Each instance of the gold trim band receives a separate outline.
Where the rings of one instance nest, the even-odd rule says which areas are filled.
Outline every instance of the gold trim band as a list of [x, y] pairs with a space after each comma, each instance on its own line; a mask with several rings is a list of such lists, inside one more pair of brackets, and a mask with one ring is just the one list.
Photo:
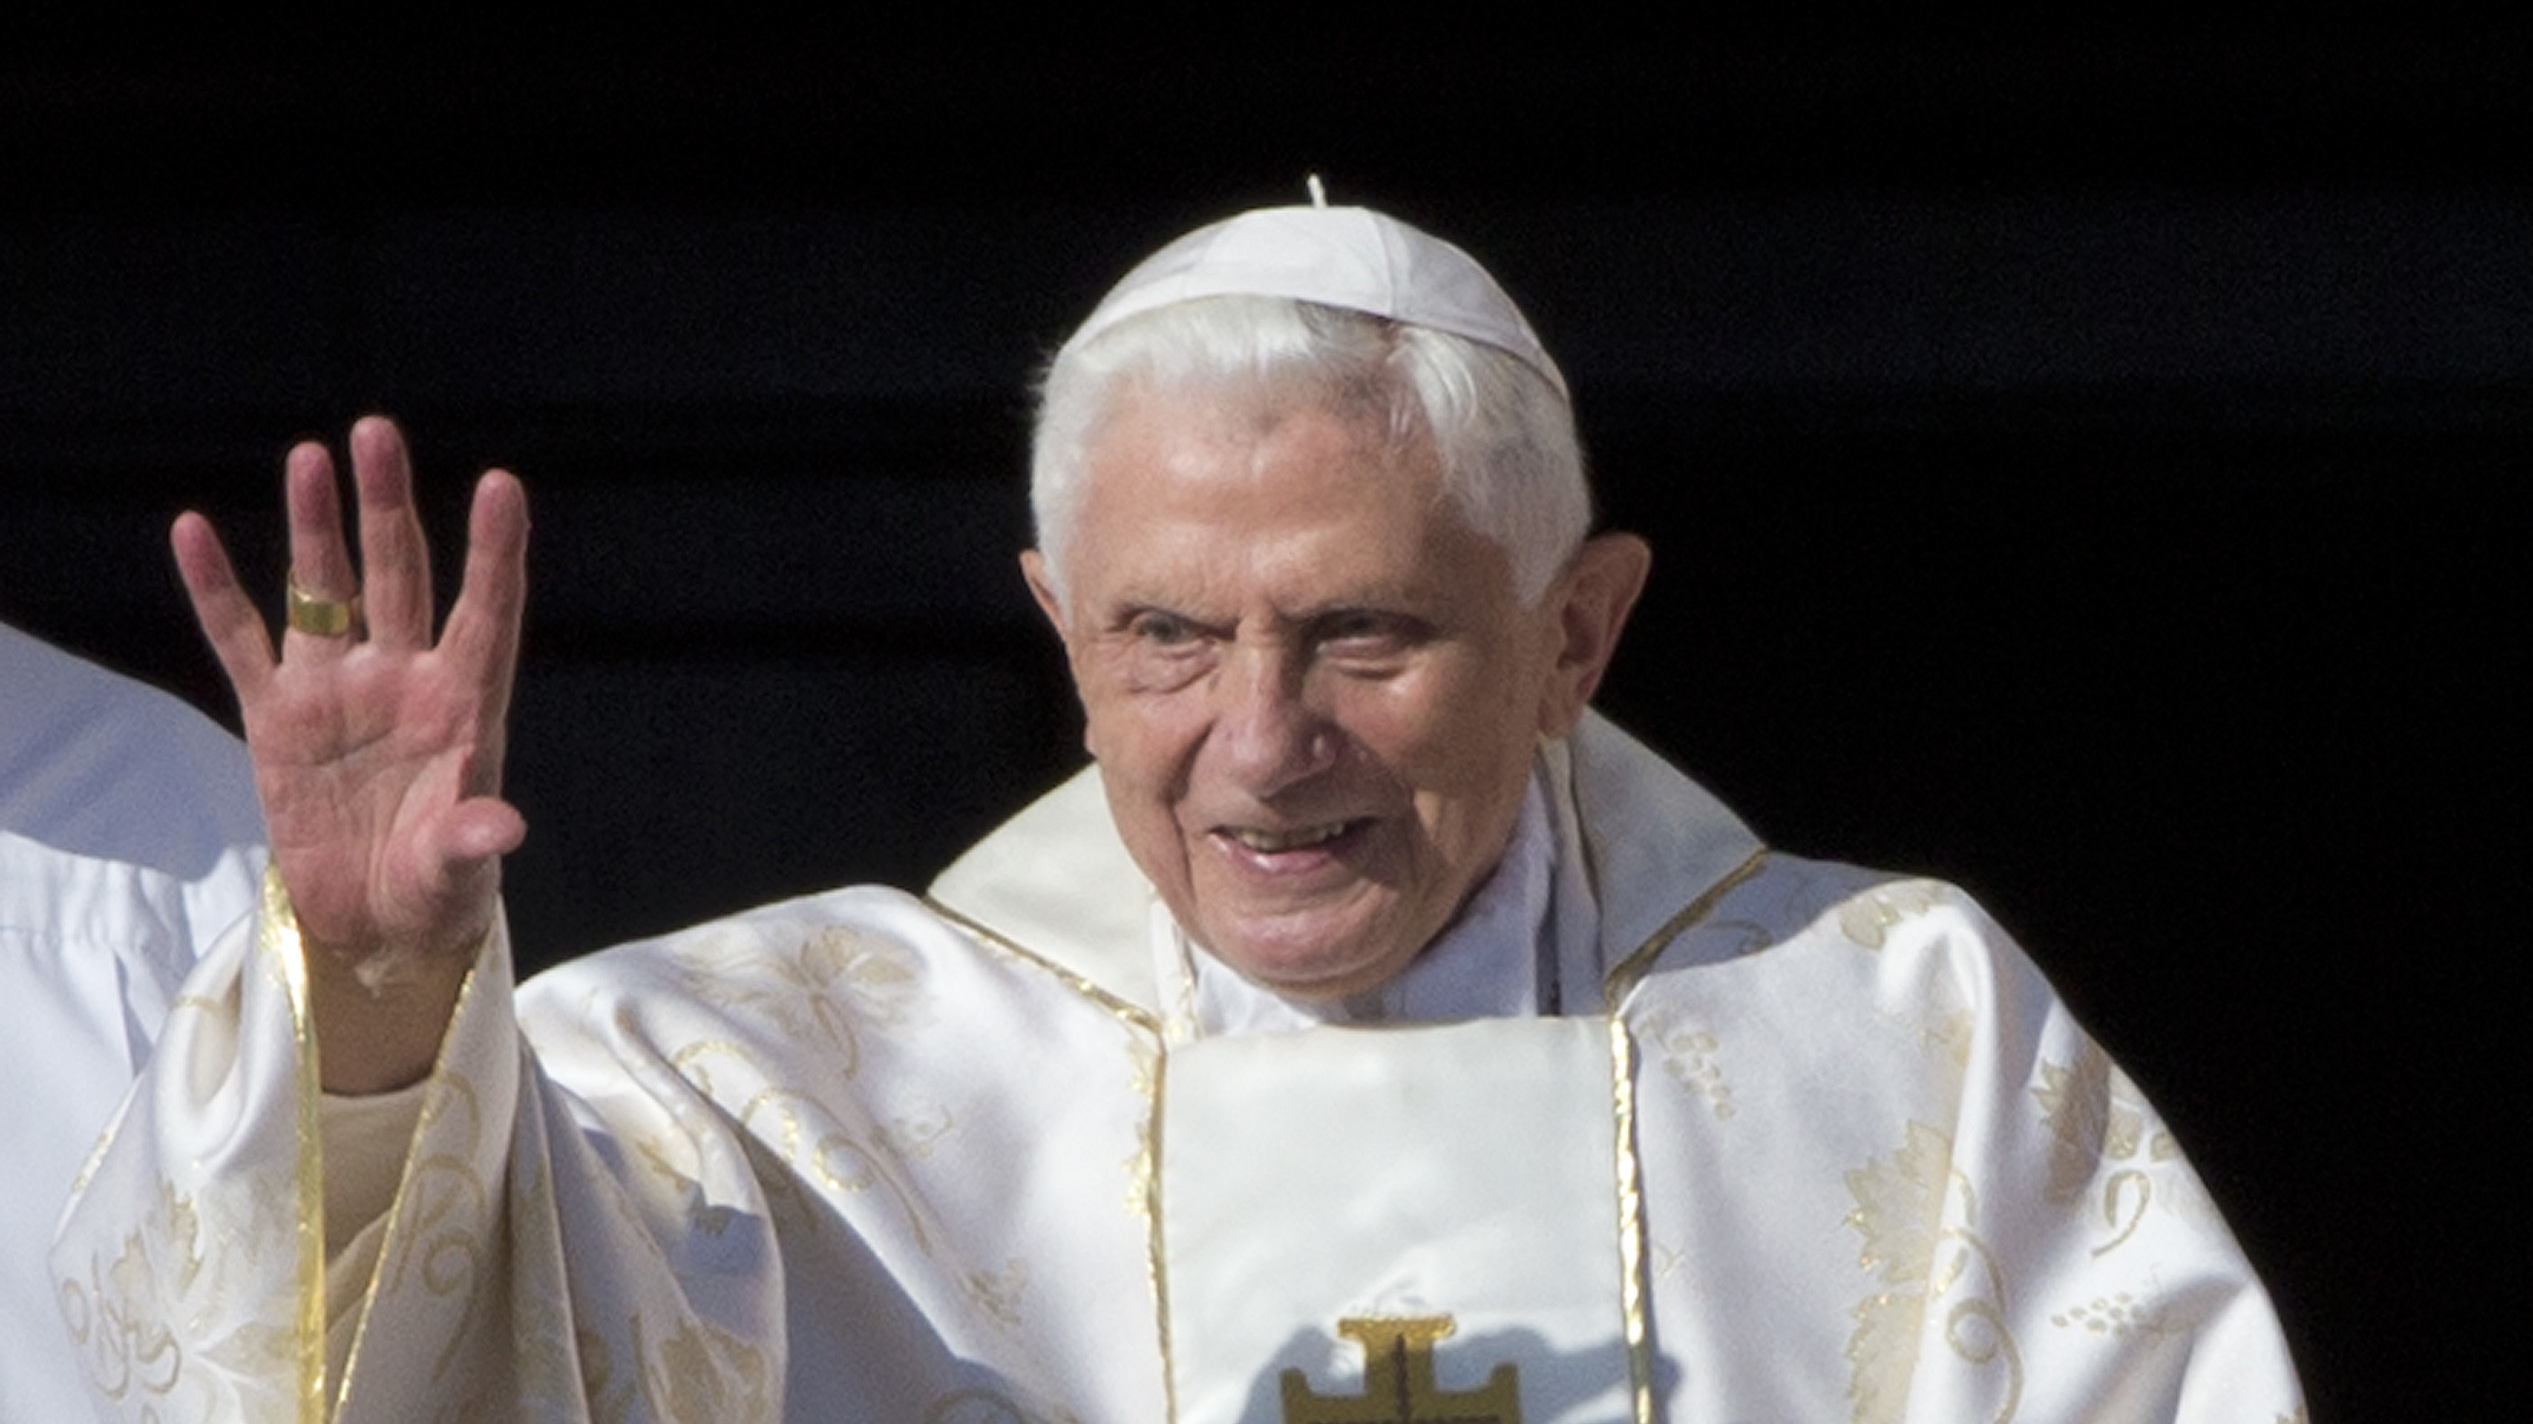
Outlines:
[[920, 902], [929, 910], [981, 942], [1043, 970], [1077, 994], [1093, 1002], [1123, 1022], [1160, 1039], [1165, 1026], [1154, 1014], [1039, 953], [928, 895]]
[[1678, 936], [1712, 913], [1724, 896], [1755, 874], [1766, 860], [1768, 852], [1762, 848], [1693, 899], [1607, 975], [1604, 986], [1606, 1008], [1615, 1014], [1636, 984], [1649, 972], [1660, 955]]
[[332, 1414], [328, 1400], [324, 1217], [325, 1193], [320, 1112], [322, 1084], [310, 989], [297, 917], [277, 863], [267, 863], [261, 887], [255, 930], [255, 964], [249, 973], [268, 973], [278, 980], [292, 1022], [297, 1150], [295, 1168], [297, 1200], [295, 1240], [298, 1294], [294, 1341], [297, 1415], [302, 1424], [320, 1424]]
[[1613, 1014], [1608, 1021], [1613, 1070], [1615, 1147], [1622, 1304], [1634, 1424], [1654, 1424], [1653, 1371], [1644, 1268], [1646, 1254], [1640, 1167], [1635, 1141], [1634, 1054], [1632, 1037], [1623, 1018]]

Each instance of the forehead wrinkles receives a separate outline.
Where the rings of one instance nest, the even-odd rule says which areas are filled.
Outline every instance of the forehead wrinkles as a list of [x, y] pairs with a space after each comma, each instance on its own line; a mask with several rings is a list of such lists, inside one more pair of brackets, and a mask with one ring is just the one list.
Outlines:
[[1106, 410], [1087, 462], [1084, 513], [1103, 507], [1105, 519], [1132, 523], [1162, 502], [1219, 491], [1228, 500], [1252, 493], [1272, 500], [1274, 482], [1304, 479], [1320, 465], [1344, 464], [1355, 477], [1396, 494], [1404, 483], [1415, 485], [1417, 515], [1442, 511], [1456, 524], [1475, 533], [1463, 501], [1455, 498], [1419, 405], [1409, 400], [1403, 413], [1362, 382], [1340, 391], [1327, 382], [1294, 380], [1269, 389], [1254, 381], [1186, 379], [1164, 385], [1141, 378], [1122, 389]]

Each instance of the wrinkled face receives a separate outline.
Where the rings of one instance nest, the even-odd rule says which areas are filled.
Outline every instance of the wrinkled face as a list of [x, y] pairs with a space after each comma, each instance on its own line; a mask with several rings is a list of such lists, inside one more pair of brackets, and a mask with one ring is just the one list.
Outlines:
[[1467, 527], [1440, 490], [1440, 467], [1429, 438], [1395, 449], [1376, 415], [1127, 387], [1090, 450], [1086, 497], [1066, 551], [1068, 601], [1058, 609], [1034, 553], [1024, 562], [1063, 638], [1114, 818], [1132, 855], [1194, 939], [1258, 984], [1305, 998], [1352, 994], [1387, 982], [1451, 922], [1506, 849], [1540, 735], [1567, 731], [1580, 702], [1558, 692], [1558, 590], [1527, 611], [1515, 601], [1504, 553]]

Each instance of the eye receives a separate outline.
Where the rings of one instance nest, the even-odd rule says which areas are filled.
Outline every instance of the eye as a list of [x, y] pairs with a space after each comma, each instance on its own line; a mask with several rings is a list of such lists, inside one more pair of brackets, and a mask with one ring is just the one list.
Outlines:
[[1191, 618], [1162, 609], [1140, 608], [1128, 611], [1118, 621], [1108, 643], [1114, 659], [1112, 665], [1127, 687], [1140, 692], [1169, 692], [1187, 686], [1201, 676], [1212, 661], [1217, 641], [1211, 629]]
[[1128, 624], [1128, 632], [1137, 642], [1151, 647], [1166, 648], [1180, 647], [1195, 642], [1199, 632], [1191, 622], [1175, 614], [1154, 610], [1145, 610], [1134, 616]]
[[1426, 639], [1429, 630], [1418, 620], [1393, 612], [1374, 609], [1345, 609], [1332, 612], [1315, 621], [1312, 638], [1322, 656], [1350, 664], [1383, 664], [1400, 658]]

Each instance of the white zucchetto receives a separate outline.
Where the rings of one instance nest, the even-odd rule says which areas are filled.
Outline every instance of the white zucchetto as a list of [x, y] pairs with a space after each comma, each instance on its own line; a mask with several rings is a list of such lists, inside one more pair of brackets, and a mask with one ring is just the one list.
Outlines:
[[1374, 210], [1357, 207], [1292, 206], [1252, 210], [1177, 238], [1130, 271], [1064, 344], [1068, 352], [1132, 316], [1186, 300], [1227, 294], [1284, 297], [1367, 313], [1386, 319], [1440, 330], [1502, 348], [1539, 373], [1563, 397], [1571, 398], [1564, 379], [1518, 308], [1480, 264], [1460, 248]]

